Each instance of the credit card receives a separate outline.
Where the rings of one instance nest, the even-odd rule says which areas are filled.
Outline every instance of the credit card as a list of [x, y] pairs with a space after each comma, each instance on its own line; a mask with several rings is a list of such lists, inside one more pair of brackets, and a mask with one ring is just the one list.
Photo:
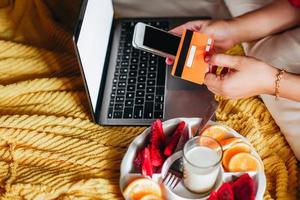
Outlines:
[[202, 33], [196, 32], [189, 30], [185, 30], [182, 35], [178, 50], [175, 59], [174, 64], [172, 70], [172, 75], [191, 82], [199, 84], [204, 84], [205, 73], [209, 71], [209, 65], [205, 62], [204, 57], [209, 54], [213, 47], [213, 39], [207, 35]]

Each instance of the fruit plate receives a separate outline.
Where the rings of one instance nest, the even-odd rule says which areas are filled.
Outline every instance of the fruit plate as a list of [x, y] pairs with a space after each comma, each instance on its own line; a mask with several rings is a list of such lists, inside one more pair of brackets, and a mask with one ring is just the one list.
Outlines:
[[[145, 131], [135, 138], [129, 146], [127, 151], [123, 158], [121, 163], [120, 176], [120, 188], [122, 193], [129, 182], [134, 179], [143, 176], [136, 171], [133, 163], [137, 153], [140, 150], [144, 147], [147, 137], [151, 130], [151, 126], [145, 130]], [[259, 161], [261, 163], [262, 169], [256, 172], [249, 173], [254, 180], [254, 185], [256, 189], [255, 199], [258, 200], [262, 199], [266, 188], [266, 178], [264, 173], [262, 161], [252, 145], [249, 142], [246, 138], [239, 134], [234, 130], [229, 127], [225, 126], [230, 132], [233, 136], [241, 139], [244, 143], [248, 144], [251, 148], [251, 154], [255, 156]], [[163, 122], [163, 129], [165, 134], [168, 135], [173, 133], [180, 121], [185, 121], [186, 125], [186, 130], [190, 138], [195, 133], [202, 119], [200, 118], [176, 118]], [[222, 182], [226, 182], [232, 180], [234, 176], [239, 176], [243, 173], [237, 172], [224, 172], [222, 178]], [[159, 182], [162, 177], [162, 173], [154, 173], [152, 177], [153, 181]], [[217, 122], [209, 121], [207, 125], [217, 125]], [[166, 198], [169, 194], [163, 194]], [[168, 189], [163, 192], [168, 193]]]

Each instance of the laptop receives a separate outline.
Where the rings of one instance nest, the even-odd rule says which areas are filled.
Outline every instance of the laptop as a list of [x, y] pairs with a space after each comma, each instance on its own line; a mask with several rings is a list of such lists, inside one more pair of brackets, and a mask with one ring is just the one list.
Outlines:
[[156, 119], [160, 119], [165, 120], [178, 117], [202, 117], [208, 107], [214, 100], [213, 94], [209, 92], [205, 86], [194, 84], [171, 76], [171, 66], [166, 66], [164, 58], [142, 51], [135, 49], [132, 45], [132, 40], [134, 27], [137, 22], [143, 22], [161, 29], [167, 30], [188, 21], [207, 17], [203, 16], [192, 18], [115, 18], [112, 0], [83, 0], [79, 18], [74, 33], [73, 40], [79, 63], [90, 109], [93, 119], [96, 123], [104, 125], [149, 125]]

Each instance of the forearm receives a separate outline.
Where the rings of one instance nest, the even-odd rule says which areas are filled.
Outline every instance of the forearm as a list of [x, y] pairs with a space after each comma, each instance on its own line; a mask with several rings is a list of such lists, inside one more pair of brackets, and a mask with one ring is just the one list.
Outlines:
[[296, 101], [300, 102], [300, 75], [296, 74], [289, 73], [285, 73], [283, 76], [283, 79], [280, 81], [279, 96], [285, 98]]
[[255, 11], [246, 14], [236, 18], [230, 21], [232, 29], [232, 33], [236, 43], [251, 41], [259, 39], [272, 34], [277, 33], [300, 24], [300, 9], [294, 7], [290, 4], [288, 0], [275, 0], [274, 2], [267, 6]]

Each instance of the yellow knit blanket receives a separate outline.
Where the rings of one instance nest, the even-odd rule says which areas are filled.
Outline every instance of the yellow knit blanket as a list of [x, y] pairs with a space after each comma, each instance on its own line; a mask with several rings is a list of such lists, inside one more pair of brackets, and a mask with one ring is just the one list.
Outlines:
[[[80, 2], [72, 0], [0, 0], [0, 195], [1, 199], [122, 199], [118, 186], [120, 162], [129, 144], [145, 128], [131, 127], [105, 127], [97, 125], [91, 122], [86, 109], [87, 105], [75, 55], [72, 50], [71, 31], [79, 6]], [[268, 181], [265, 199], [296, 199], [297, 177], [297, 162], [292, 152], [266, 108], [258, 98], [252, 98], [238, 101], [224, 100], [219, 97], [220, 106], [217, 112], [218, 120], [232, 127], [248, 138], [263, 159]], [[235, 49], [233, 53], [241, 53], [241, 49]]]

